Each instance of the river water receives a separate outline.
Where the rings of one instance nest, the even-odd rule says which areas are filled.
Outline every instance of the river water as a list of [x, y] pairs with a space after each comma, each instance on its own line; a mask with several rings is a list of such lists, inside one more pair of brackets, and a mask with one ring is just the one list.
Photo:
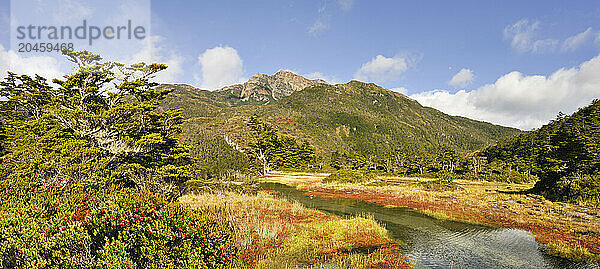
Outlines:
[[572, 262], [545, 254], [535, 240], [534, 236], [523, 230], [502, 228], [494, 228], [451, 221], [443, 221], [435, 219], [410, 209], [400, 208], [389, 208], [353, 199], [346, 199], [324, 198], [307, 196], [302, 192], [293, 187], [277, 183], [261, 183], [262, 189], [278, 191], [281, 197], [291, 201], [297, 201], [307, 207], [316, 209], [343, 217], [370, 214], [389, 231], [391, 237], [401, 244], [405, 255], [419, 268], [593, 268], [600, 268], [594, 265]]

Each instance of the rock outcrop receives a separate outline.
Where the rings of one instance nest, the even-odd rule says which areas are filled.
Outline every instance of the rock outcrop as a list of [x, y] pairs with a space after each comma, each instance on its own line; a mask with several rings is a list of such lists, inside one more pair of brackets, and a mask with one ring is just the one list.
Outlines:
[[311, 86], [315, 86], [321, 84], [327, 84], [327, 82], [320, 80], [311, 80], [287, 71], [279, 71], [273, 75], [268, 75], [260, 73], [255, 74], [245, 83], [225, 87], [214, 92], [219, 93], [228, 93], [235, 96], [241, 100], [244, 101], [254, 100], [262, 103], [268, 103], [290, 95], [295, 92]]

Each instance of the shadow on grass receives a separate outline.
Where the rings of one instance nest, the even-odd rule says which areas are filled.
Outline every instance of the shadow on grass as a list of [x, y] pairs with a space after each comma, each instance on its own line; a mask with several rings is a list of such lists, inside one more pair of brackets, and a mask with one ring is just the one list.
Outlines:
[[525, 190], [495, 190], [499, 193], [508, 194], [520, 194], [524, 195], [531, 194], [535, 194], [535, 193], [533, 188]]

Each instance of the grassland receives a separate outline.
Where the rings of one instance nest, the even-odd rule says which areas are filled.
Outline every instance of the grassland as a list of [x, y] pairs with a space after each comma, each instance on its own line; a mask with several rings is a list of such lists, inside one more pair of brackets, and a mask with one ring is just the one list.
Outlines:
[[545, 245], [547, 253], [576, 261], [600, 261], [600, 210], [566, 203], [554, 203], [536, 195], [524, 194], [523, 190], [529, 189], [532, 185], [526, 184], [513, 184], [493, 182], [455, 181], [452, 188], [447, 188], [447, 183], [441, 188], [435, 188], [436, 181], [425, 179], [382, 177], [366, 183], [325, 183], [312, 177], [310, 181], [302, 181], [308, 176], [297, 177], [293, 174], [272, 175], [267, 179], [291, 184], [311, 195], [325, 197], [358, 199], [388, 207], [403, 207], [415, 209], [435, 218], [502, 227], [519, 228], [535, 234], [537, 241]]
[[292, 268], [310, 266], [314, 268], [410, 268], [410, 264], [398, 248], [387, 235], [387, 231], [371, 218], [367, 216], [344, 219], [311, 209], [305, 208], [301, 204], [280, 199], [267, 192], [260, 192], [256, 194], [241, 194], [233, 192], [224, 192], [219, 194], [209, 193], [187, 195], [180, 198], [180, 202], [204, 213], [216, 216], [228, 223], [234, 231], [236, 244], [240, 247], [242, 262], [246, 268]]

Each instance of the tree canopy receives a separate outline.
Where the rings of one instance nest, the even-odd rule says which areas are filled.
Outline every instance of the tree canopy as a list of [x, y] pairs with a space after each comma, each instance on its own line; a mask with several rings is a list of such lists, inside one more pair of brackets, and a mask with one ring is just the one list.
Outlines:
[[0, 268], [160, 268], [164, 267], [199, 268], [218, 268], [235, 261], [237, 252], [229, 228], [213, 219], [173, 202], [184, 190], [184, 182], [193, 176], [193, 161], [186, 146], [180, 143], [177, 137], [182, 119], [178, 111], [159, 108], [159, 104], [170, 91], [157, 89], [152, 77], [158, 72], [165, 69], [166, 65], [141, 63], [129, 65], [113, 62], [103, 62], [101, 57], [86, 51], [75, 52], [63, 51], [66, 57], [77, 66], [72, 73], [53, 80], [53, 85], [40, 76], [19, 75], [10, 72], [0, 85], [0, 197], [3, 201], [0, 205]]
[[499, 143], [484, 150], [481, 154], [486, 157], [490, 162], [499, 161], [507, 163], [518, 169], [530, 172], [539, 176], [540, 180], [535, 187], [535, 191], [546, 195], [551, 198], [564, 200], [579, 199], [578, 197], [573, 197], [572, 193], [579, 193], [578, 191], [569, 187], [577, 188], [576, 184], [568, 184], [564, 182], [574, 182], [573, 178], [581, 179], [586, 178], [589, 186], [585, 188], [596, 188], [596, 200], [600, 185], [593, 186], [588, 183], [598, 181], [594, 178], [600, 171], [600, 100], [594, 100], [591, 105], [582, 108], [568, 116], [560, 113], [555, 120], [537, 130], [519, 135]]
[[270, 169], [277, 168], [306, 168], [314, 159], [314, 150], [307, 142], [303, 143], [298, 143], [294, 138], [277, 134], [277, 131], [271, 126], [260, 121], [255, 114], [249, 120], [248, 125], [251, 130], [252, 142], [250, 143], [248, 152], [257, 158], [263, 164], [263, 174], [268, 173]]

